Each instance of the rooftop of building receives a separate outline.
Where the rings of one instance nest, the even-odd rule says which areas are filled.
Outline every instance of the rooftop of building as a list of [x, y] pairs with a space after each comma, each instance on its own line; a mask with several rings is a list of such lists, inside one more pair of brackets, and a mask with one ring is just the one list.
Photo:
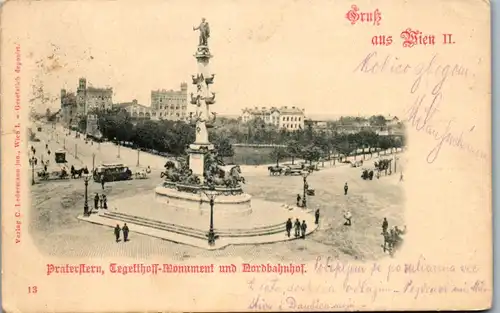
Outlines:
[[243, 113], [247, 112], [251, 114], [272, 114], [273, 112], [277, 112], [281, 114], [303, 114], [305, 110], [295, 106], [288, 107], [290, 106], [283, 106], [281, 107], [261, 107], [247, 108], [243, 109]]
[[151, 107], [147, 106], [137, 103], [139, 102], [135, 99], [130, 102], [116, 103], [112, 105], [114, 106], [124, 108], [126, 108], [132, 106], [136, 106], [148, 109]]
[[112, 92], [113, 90], [113, 88], [112, 87], [108, 87], [102, 88], [98, 87], [88, 86], [87, 88], [87, 92]]
[[182, 82], [180, 85], [180, 89], [175, 90], [171, 89], [163, 89], [151, 90], [151, 94], [156, 94], [160, 93], [161, 94], [169, 94], [182, 93], [182, 94], [186, 93], [187, 89], [187, 84], [186, 82]]

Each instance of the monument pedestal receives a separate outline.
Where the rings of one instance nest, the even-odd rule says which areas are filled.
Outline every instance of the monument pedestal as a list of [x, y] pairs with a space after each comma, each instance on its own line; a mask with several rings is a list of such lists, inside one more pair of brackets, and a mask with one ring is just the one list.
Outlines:
[[[184, 186], [187, 188], [192, 188], [192, 192], [180, 191], [176, 189], [159, 186], [155, 190], [155, 199], [156, 201], [166, 205], [172, 209], [180, 210], [197, 215], [210, 215], [210, 202], [208, 197], [202, 192], [201, 187], [199, 190], [195, 190], [192, 186]], [[252, 211], [251, 202], [251, 195], [243, 193], [236, 194], [236, 191], [225, 188], [220, 190], [220, 194], [214, 199], [214, 216], [226, 216], [230, 215], [239, 216], [249, 215]], [[178, 186], [181, 191], [183, 186]], [[235, 194], [231, 194], [233, 191]]]

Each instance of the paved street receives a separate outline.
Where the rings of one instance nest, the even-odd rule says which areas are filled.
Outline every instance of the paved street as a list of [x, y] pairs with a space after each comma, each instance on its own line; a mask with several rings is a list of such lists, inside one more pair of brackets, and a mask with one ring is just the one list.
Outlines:
[[[83, 180], [72, 180], [37, 183], [32, 190], [32, 200], [30, 232], [40, 250], [51, 255], [70, 256], [124, 256], [136, 258], [146, 258], [151, 255], [163, 255], [178, 260], [207, 256], [227, 257], [232, 256], [241, 256], [247, 259], [260, 259], [274, 261], [293, 259], [297, 261], [314, 259], [320, 253], [343, 259], [371, 259], [383, 257], [381, 227], [383, 217], [387, 217], [391, 226], [396, 225], [404, 226], [403, 215], [404, 211], [403, 182], [399, 182], [399, 173], [371, 181], [365, 181], [360, 178], [361, 169], [343, 165], [335, 167], [328, 166], [308, 176], [309, 187], [316, 190], [316, 195], [309, 197], [309, 207], [315, 208], [319, 205], [321, 210], [320, 229], [304, 240], [265, 245], [231, 246], [221, 250], [208, 251], [136, 234], [131, 230], [131, 241], [127, 243], [115, 243], [112, 229], [79, 221], [75, 218], [83, 212], [84, 185]], [[247, 169], [242, 172], [248, 179], [244, 187], [246, 192], [257, 198], [283, 203], [293, 204], [297, 193], [302, 193], [302, 176], [269, 176], [267, 171]], [[106, 193], [111, 202], [113, 198], [125, 197], [140, 193], [153, 193], [155, 188], [161, 181], [158, 170], [152, 173], [150, 179], [109, 183], [106, 187]], [[78, 159], [91, 167], [93, 151], [100, 162], [116, 162], [116, 146], [102, 144], [100, 152], [96, 146], [85, 145], [84, 140], [72, 138], [67, 140], [65, 145], [77, 143]], [[343, 211], [347, 207], [353, 215], [353, 225], [349, 227], [343, 225]], [[133, 150], [121, 149], [121, 159], [129, 163], [134, 162]], [[93, 196], [97, 192], [101, 193], [100, 185], [89, 182], [89, 195]], [[53, 137], [48, 144], [53, 152], [62, 143], [60, 137], [58, 145]], [[162, 165], [162, 157], [143, 155], [150, 160]], [[36, 143], [38, 155], [44, 148], [45, 142]], [[343, 186], [346, 181], [349, 185], [349, 193], [344, 197]], [[43, 134], [40, 139], [49, 141], [50, 135]], [[68, 163], [78, 161], [68, 155]]]

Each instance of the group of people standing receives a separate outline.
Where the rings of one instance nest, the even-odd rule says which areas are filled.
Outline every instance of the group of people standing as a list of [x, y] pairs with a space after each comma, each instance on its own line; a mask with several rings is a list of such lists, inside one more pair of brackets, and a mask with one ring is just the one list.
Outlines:
[[125, 242], [129, 241], [128, 240], [129, 229], [126, 223], [125, 222], [123, 226], [121, 229], [118, 223], [114, 229], [114, 232], [116, 240], [116, 242], [119, 242], [120, 240], [120, 233], [123, 232], [124, 243]]
[[94, 198], [94, 209], [96, 209], [96, 210], [100, 208], [104, 209], [108, 209], [107, 204], [107, 199], [106, 195], [102, 194], [100, 197], [98, 193], [97, 192]]
[[290, 238], [292, 228], [295, 228], [295, 238], [299, 238], [300, 237], [305, 240], [306, 229], [307, 231], [307, 225], [304, 219], [301, 224], [300, 220], [297, 218], [293, 223], [291, 218], [289, 218], [286, 223], [286, 232], [288, 237]]

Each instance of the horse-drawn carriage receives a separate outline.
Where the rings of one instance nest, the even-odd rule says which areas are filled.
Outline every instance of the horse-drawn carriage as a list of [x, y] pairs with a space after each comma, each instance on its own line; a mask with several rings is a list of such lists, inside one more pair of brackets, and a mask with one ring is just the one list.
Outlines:
[[58, 150], [54, 153], [55, 157], [55, 161], [57, 164], [66, 163], [67, 163], [66, 158], [66, 152], [63, 150]]
[[381, 234], [384, 236], [384, 243], [382, 246], [384, 252], [388, 252], [391, 257], [393, 256], [396, 251], [400, 248], [403, 243], [404, 239], [403, 237], [407, 232], [407, 228], [405, 225], [403, 229], [400, 229], [396, 226], [389, 231], [387, 230]]
[[103, 164], [95, 169], [93, 173], [93, 177], [94, 181], [99, 183], [102, 181], [106, 182], [128, 180], [132, 179], [132, 173], [130, 169], [125, 164], [118, 163], [114, 164]]
[[269, 175], [274, 176], [279, 176], [285, 172], [286, 168], [278, 165], [274, 166], [268, 166]]
[[302, 171], [303, 171], [302, 167], [297, 167], [287, 166], [285, 169], [284, 175], [286, 176], [301, 175]]
[[311, 174], [314, 170], [318, 170], [315, 164], [309, 165], [305, 163], [300, 163], [302, 164], [292, 165], [288, 165], [285, 167], [284, 174], [285, 176], [302, 175], [302, 171], [307, 171]]
[[68, 169], [64, 166], [57, 169], [56, 168], [52, 169], [50, 169], [46, 166], [44, 166], [41, 170], [37, 172], [38, 177], [43, 181], [54, 180], [68, 179], [70, 178]]

